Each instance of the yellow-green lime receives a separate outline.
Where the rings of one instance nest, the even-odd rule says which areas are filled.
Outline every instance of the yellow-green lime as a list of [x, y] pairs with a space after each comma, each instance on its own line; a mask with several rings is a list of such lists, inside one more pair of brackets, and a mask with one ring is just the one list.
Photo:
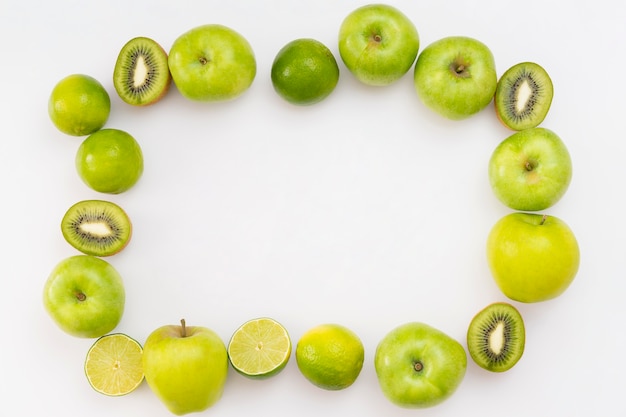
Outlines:
[[347, 388], [354, 383], [361, 371], [364, 360], [364, 347], [359, 337], [351, 330], [342, 325], [334, 324], [322, 324], [308, 330], [299, 340], [296, 347], [296, 359], [299, 370], [313, 384], [321, 388], [329, 390], [339, 390]]
[[143, 348], [136, 340], [122, 333], [116, 333], [103, 336], [97, 339], [90, 348], [87, 354], [84, 366], [85, 373], [90, 384], [97, 392], [111, 396], [118, 396], [125, 395], [133, 391], [142, 383], [144, 376], [142, 362]]
[[263, 317], [250, 320], [241, 325], [233, 334], [229, 342], [227, 350], [230, 363], [236, 371], [245, 376], [255, 379], [263, 379], [277, 374], [285, 367], [290, 358], [292, 347], [290, 336], [284, 326], [275, 320], [270, 318]]
[[101, 83], [93, 77], [82, 74], [72, 74], [59, 81], [53, 89], [49, 98], [48, 107], [49, 116], [54, 125], [62, 132], [74, 136], [83, 136], [91, 134], [104, 126], [110, 115], [111, 104], [109, 95]]
[[128, 133], [119, 129], [106, 128], [93, 133], [83, 140], [76, 153], [75, 162], [77, 172], [84, 183], [94, 190], [102, 193], [119, 194], [133, 187], [143, 174], [144, 164], [142, 149], [136, 139]]
[[274, 59], [271, 69], [271, 78], [274, 89], [282, 98], [291, 103], [301, 105], [308, 105], [316, 103], [330, 95], [337, 85], [339, 77], [339, 68], [332, 52], [322, 43], [314, 39], [304, 38], [291, 41], [280, 50]]

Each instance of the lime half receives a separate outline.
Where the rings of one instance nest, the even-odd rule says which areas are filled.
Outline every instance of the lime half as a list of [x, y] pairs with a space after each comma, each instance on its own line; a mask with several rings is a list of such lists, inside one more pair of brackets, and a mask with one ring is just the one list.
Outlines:
[[289, 334], [281, 324], [270, 318], [256, 318], [246, 322], [235, 331], [228, 344], [228, 356], [231, 364], [236, 371], [245, 376], [255, 379], [267, 378], [280, 372], [286, 365], [290, 357], [292, 346]]
[[143, 348], [138, 342], [125, 334], [117, 333], [103, 336], [96, 340], [87, 353], [84, 367], [86, 376], [91, 386], [100, 393], [111, 396], [120, 396], [130, 393], [140, 385], [144, 378], [142, 360]]

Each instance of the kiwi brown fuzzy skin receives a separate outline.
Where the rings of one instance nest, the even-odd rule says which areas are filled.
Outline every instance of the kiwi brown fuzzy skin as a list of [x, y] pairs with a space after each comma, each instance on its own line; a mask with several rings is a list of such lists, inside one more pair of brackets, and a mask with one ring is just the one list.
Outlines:
[[522, 357], [525, 345], [525, 328], [522, 316], [514, 306], [505, 302], [496, 302], [489, 305], [476, 314], [470, 323], [467, 334], [467, 345], [470, 356], [477, 365], [486, 370], [493, 372], [503, 372], [512, 368]]
[[84, 200], [76, 203], [67, 210], [61, 222], [61, 228], [63, 236], [68, 243], [76, 249], [85, 254], [100, 257], [105, 257], [115, 255], [125, 248], [131, 240], [132, 232], [132, 225], [129, 217], [123, 209], [113, 202], [102, 200]]
[[172, 82], [171, 74], [169, 70], [167, 53], [163, 47], [153, 39], [146, 37], [135, 37], [127, 42], [120, 51], [114, 68], [113, 81], [114, 87], [120, 98], [126, 103], [137, 106], [145, 106], [153, 104], [162, 99], [169, 89]]
[[[533, 62], [522, 62], [514, 65], [505, 71], [498, 81], [494, 99], [495, 112], [500, 122], [505, 126], [516, 131], [536, 127], [543, 122], [550, 108], [554, 92], [553, 84], [549, 75], [543, 67]], [[531, 90], [530, 94], [524, 94], [523, 101], [519, 102], [522, 88]], [[521, 109], [516, 106], [521, 105]]]

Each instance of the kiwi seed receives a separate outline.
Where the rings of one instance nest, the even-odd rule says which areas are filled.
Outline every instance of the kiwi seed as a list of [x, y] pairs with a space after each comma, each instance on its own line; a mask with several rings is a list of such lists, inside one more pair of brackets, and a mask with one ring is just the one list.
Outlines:
[[504, 302], [497, 302], [489, 305], [475, 315], [469, 326], [467, 334], [467, 344], [470, 355], [476, 364], [485, 369], [494, 372], [503, 372], [508, 370], [516, 364], [523, 354], [525, 343], [525, 329], [522, 316], [514, 306]]
[[131, 237], [132, 227], [129, 217], [123, 209], [114, 203], [101, 200], [83, 200], [70, 207], [64, 216], [61, 223], [62, 233], [66, 241], [76, 249], [88, 255], [103, 257], [114, 255], [126, 247]]
[[163, 97], [168, 90], [171, 83], [171, 75], [169, 70], [167, 52], [155, 41], [146, 37], [136, 37], [127, 42], [120, 51], [115, 65], [113, 79], [115, 89], [122, 100], [131, 105], [143, 106], [154, 103]]
[[550, 77], [544, 68], [534, 62], [522, 62], [511, 67], [502, 75], [498, 82], [494, 100], [497, 116], [503, 124], [513, 130], [517, 131], [538, 126], [546, 117], [553, 98], [553, 85]]

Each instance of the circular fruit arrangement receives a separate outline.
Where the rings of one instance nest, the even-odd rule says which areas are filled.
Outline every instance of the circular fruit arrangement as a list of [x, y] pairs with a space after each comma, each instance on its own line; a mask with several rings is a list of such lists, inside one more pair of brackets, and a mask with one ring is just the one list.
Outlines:
[[[339, 27], [338, 52], [347, 70], [361, 83], [372, 86], [389, 86], [413, 69], [414, 91], [432, 113], [454, 121], [469, 118], [494, 103], [494, 116], [513, 132], [494, 149], [488, 164], [489, 182], [496, 198], [513, 211], [495, 223], [486, 242], [488, 265], [496, 284], [508, 299], [525, 304], [546, 301], [561, 295], [574, 280], [581, 256], [575, 235], [563, 220], [540, 212], [555, 205], [567, 191], [572, 177], [572, 162], [566, 145], [556, 133], [541, 126], [552, 103], [553, 84], [545, 68], [534, 62], [522, 62], [511, 67], [498, 79], [491, 50], [479, 40], [461, 36], [445, 37], [420, 50], [418, 31], [410, 19], [397, 8], [383, 4], [370, 4], [352, 10]], [[293, 352], [302, 376], [323, 390], [345, 390], [359, 377], [366, 357], [363, 343], [354, 331], [338, 323], [324, 323], [307, 330], [293, 347], [288, 329], [271, 317], [251, 318], [234, 331], [227, 344], [210, 328], [179, 323], [156, 328], [142, 344], [126, 334], [113, 333], [125, 310], [125, 291], [122, 277], [103, 257], [115, 256], [129, 244], [132, 234], [131, 219], [121, 206], [103, 199], [89, 199], [72, 204], [60, 222], [64, 239], [80, 253], [56, 264], [43, 288], [44, 308], [60, 329], [73, 336], [96, 339], [85, 358], [86, 380], [99, 392], [113, 397], [130, 393], [144, 381], [172, 414], [180, 415], [205, 410], [221, 399], [230, 367], [246, 378], [261, 380], [278, 375], [288, 364]], [[468, 357], [483, 370], [500, 373], [513, 368], [523, 356], [526, 338], [524, 318], [511, 302], [494, 302], [469, 318], [465, 346], [439, 329], [415, 320], [401, 324], [380, 339], [373, 359], [380, 390], [394, 405], [410, 408], [432, 407], [451, 397], [465, 377]], [[207, 24], [190, 29], [175, 40], [168, 52], [149, 37], [135, 37], [121, 47], [112, 76], [115, 91], [126, 104], [140, 107], [157, 103], [174, 85], [185, 99], [202, 102], [221, 102], [236, 99], [252, 85], [257, 71], [256, 57], [248, 40], [231, 28], [217, 24]], [[77, 151], [75, 161], [77, 174], [86, 186], [101, 194], [120, 194], [134, 187], [143, 174], [144, 162], [141, 146], [129, 132], [105, 127], [110, 111], [110, 97], [100, 82], [89, 76], [75, 73], [59, 81], [50, 94], [48, 112], [53, 125], [66, 135], [86, 136]], [[312, 106], [330, 97], [339, 81], [339, 67], [331, 49], [316, 39], [302, 38], [289, 41], [276, 53], [271, 68], [271, 82], [277, 95], [294, 106]]]

